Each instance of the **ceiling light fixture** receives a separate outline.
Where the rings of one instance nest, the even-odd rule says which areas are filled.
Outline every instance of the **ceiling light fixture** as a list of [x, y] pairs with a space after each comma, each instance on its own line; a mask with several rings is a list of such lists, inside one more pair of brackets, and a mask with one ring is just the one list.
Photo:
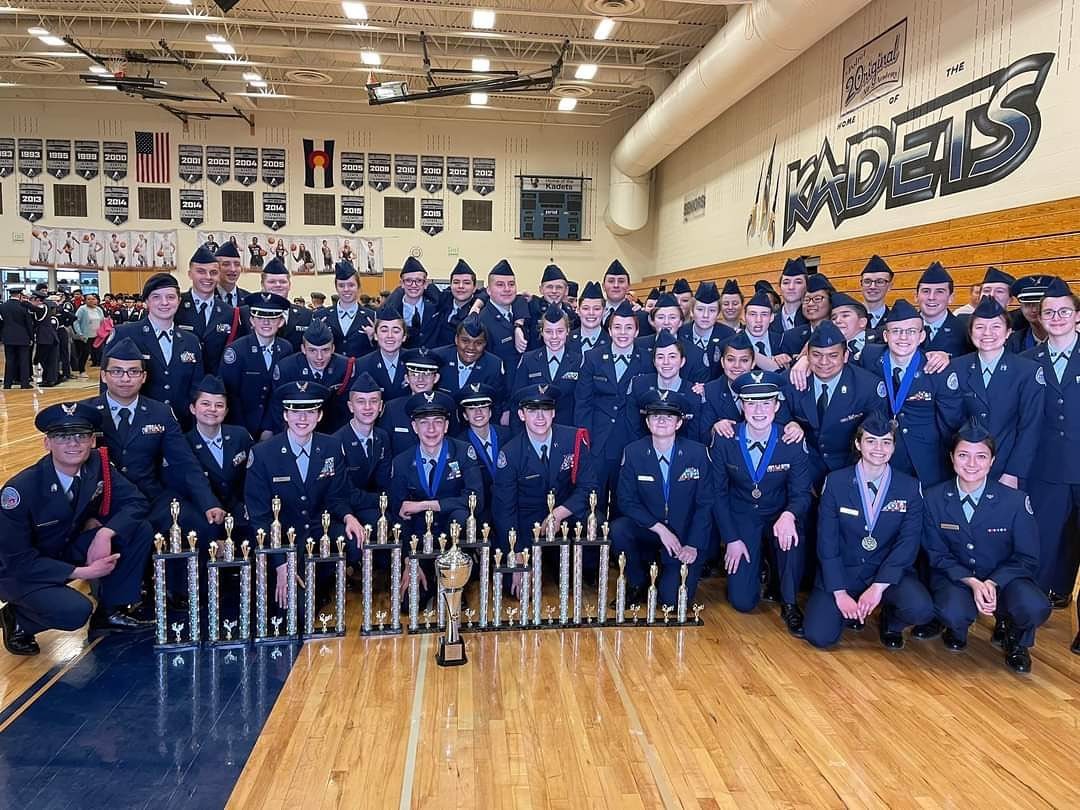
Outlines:
[[576, 98], [565, 97], [560, 99], [558, 105], [558, 110], [566, 112], [572, 111], [576, 108], [577, 102]]
[[614, 20], [605, 17], [600, 19], [594, 32], [594, 39], [599, 40], [606, 40], [611, 34], [614, 28], [615, 24]]
[[172, 5], [181, 6], [192, 6], [192, 0], [167, 0], [168, 4]]
[[490, 70], [490, 60], [482, 57], [478, 57], [471, 60], [471, 69], [475, 72], [486, 72]]
[[246, 72], [242, 74], [242, 78], [246, 81], [258, 81], [262, 79], [261, 75], [256, 72]]
[[225, 38], [218, 34], [206, 34], [205, 38], [207, 42], [216, 43], [225, 42]]
[[110, 72], [106, 68], [100, 65], [96, 64], [89, 65], [88, 71], [93, 74], [102, 75], [108, 74]]
[[214, 50], [219, 53], [226, 55], [235, 55], [235, 48], [230, 44], [226, 42], [214, 42], [212, 45]]
[[46, 29], [39, 27], [32, 27], [27, 29], [27, 33], [31, 35], [36, 37], [47, 36], [50, 32]]
[[575, 78], [581, 80], [590, 80], [594, 78], [599, 67], [595, 64], [582, 64], [577, 67], [575, 74]]
[[472, 17], [472, 28], [489, 30], [494, 28], [495, 24], [496, 15], [495, 11], [487, 9], [474, 9]]
[[263, 88], [267, 87], [267, 83], [265, 80], [257, 79], [258, 80], [253, 80], [249, 82], [252, 87]]
[[471, 106], [484, 106], [488, 104], [488, 94], [484, 92], [472, 92], [469, 97], [469, 102]]
[[47, 35], [38, 37], [40, 41], [46, 45], [54, 47], [64, 47], [66, 44], [62, 38], [52, 35]]
[[342, 3], [343, 12], [348, 19], [357, 20], [368, 20], [368, 13], [365, 4], [360, 2], [353, 2], [350, 0], [345, 0]]
[[366, 51], [361, 51], [360, 57], [363, 64], [371, 66], [377, 66], [381, 64], [382, 60], [380, 53], [368, 50]]

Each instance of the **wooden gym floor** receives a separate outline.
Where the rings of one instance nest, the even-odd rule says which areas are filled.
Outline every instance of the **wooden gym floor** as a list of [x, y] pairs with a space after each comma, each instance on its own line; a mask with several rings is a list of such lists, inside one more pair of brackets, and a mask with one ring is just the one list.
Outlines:
[[[1034, 673], [1024, 677], [1007, 672], [983, 622], [965, 654], [949, 655], [939, 641], [909, 642], [899, 654], [881, 649], [873, 622], [863, 634], [848, 633], [838, 649], [820, 653], [784, 632], [774, 605], [740, 616], [725, 604], [720, 579], [702, 586], [705, 626], [700, 628], [506, 632], [467, 636], [469, 664], [444, 670], [434, 664], [435, 636], [359, 639], [358, 600], [351, 596], [347, 638], [303, 645], [269, 688], [266, 708], [237, 719], [274, 674], [253, 666], [242, 683], [209, 684], [214, 710], [204, 722], [185, 711], [167, 668], [139, 670], [143, 684], [125, 684], [118, 706], [127, 706], [142, 735], [127, 748], [113, 744], [107, 756], [74, 763], [51, 750], [39, 708], [86, 672], [133, 653], [108, 641], [88, 648], [81, 633], [43, 633], [41, 656], [21, 660], [0, 651], [0, 772], [21, 790], [0, 787], [0, 805], [19, 806], [13, 797], [35, 796], [35, 807], [104, 806], [103, 795], [62, 782], [95, 773], [123, 786], [118, 806], [347, 807], [757, 808], [762, 807], [1075, 807], [1080, 793], [1080, 658], [1067, 650], [1076, 631], [1074, 610], [1055, 612], [1033, 649]], [[45, 392], [5, 392], [0, 402], [0, 469], [5, 479], [40, 455], [41, 443], [31, 424], [39, 405], [93, 392], [84, 385]], [[168, 748], [169, 706], [183, 714], [189, 750], [174, 756], [185, 765], [158, 772], [149, 752]], [[77, 733], [91, 749], [101, 728], [84, 717], [58, 718], [58, 746]], [[27, 774], [54, 782], [52, 793], [38, 786], [26, 794]], [[223, 679], [214, 658], [202, 677]], [[23, 738], [38, 742], [31, 751], [13, 749]]]

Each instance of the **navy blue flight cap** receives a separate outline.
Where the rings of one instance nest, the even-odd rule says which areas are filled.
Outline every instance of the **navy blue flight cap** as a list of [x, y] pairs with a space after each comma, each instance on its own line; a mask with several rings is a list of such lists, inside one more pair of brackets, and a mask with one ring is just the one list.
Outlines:
[[604, 276], [624, 276], [628, 278], [630, 277], [628, 272], [618, 259], [614, 259], [609, 265], [604, 274]]
[[[611, 315], [613, 317], [634, 318], [636, 323], [636, 314], [631, 304], [627, 300], [623, 300], [613, 311]], [[678, 306], [677, 302], [673, 306]], [[658, 301], [658, 307], [661, 305]]]
[[756, 370], [741, 374], [734, 382], [732, 387], [734, 392], [741, 400], [755, 400], [776, 398], [780, 394], [782, 378], [777, 374], [766, 371]]
[[320, 409], [330, 395], [330, 389], [319, 383], [312, 381], [296, 381], [280, 385], [274, 393], [281, 401], [284, 409], [294, 411], [311, 411]]
[[882, 437], [895, 434], [896, 429], [896, 425], [882, 410], [872, 410], [866, 418], [862, 420], [860, 426], [865, 434], [877, 437]]
[[770, 281], [763, 279], [758, 279], [754, 284], [754, 288], [755, 292], [762, 292], [776, 296], [777, 294]]
[[809, 276], [806, 289], [807, 292], [817, 292], [826, 291], [831, 292], [835, 289], [825, 274], [816, 273]]
[[572, 298], [577, 298], [579, 291], [579, 283], [576, 281], [568, 280], [567, 285], [567, 297]]
[[315, 347], [320, 347], [329, 345], [333, 343], [333, 336], [331, 331], [327, 325], [323, 320], [315, 319], [304, 332], [302, 340], [309, 345]]
[[521, 388], [515, 393], [514, 398], [518, 408], [531, 408], [554, 409], [561, 392], [556, 386], [549, 384], [537, 384]]
[[604, 300], [604, 297], [601, 285], [597, 282], [593, 281], [589, 281], [585, 285], [581, 292], [579, 303], [588, 300]]
[[846, 345], [846, 341], [838, 327], [830, 321], [826, 320], [813, 329], [808, 341], [809, 346], [815, 348], [828, 348], [839, 345]]
[[[719, 301], [720, 295], [715, 282], [710, 281], [700, 282], [694, 296], [695, 301], [702, 304], [711, 304]], [[724, 293], [728, 292], [726, 284]]]
[[940, 262], [935, 261], [929, 265], [920, 277], [917, 283], [916, 287], [926, 284], [953, 284], [953, 279]]
[[804, 259], [800, 257], [799, 258], [789, 259], [786, 261], [782, 273], [783, 276], [789, 276], [808, 275], [808, 271]]
[[406, 412], [410, 419], [416, 419], [426, 416], [442, 416], [449, 419], [455, 407], [454, 403], [449, 395], [441, 391], [433, 391], [411, 395], [406, 402]]
[[381, 387], [368, 372], [361, 372], [351, 384], [349, 390], [350, 393], [373, 393], [377, 392], [382, 393]]
[[[1022, 303], [1037, 303], [1046, 295], [1051, 295], [1049, 290], [1055, 281], [1065, 283], [1056, 277], [1045, 275], [1029, 275], [1016, 280], [1010, 289], [1010, 293]], [[1066, 296], [1071, 294], [1066, 286], [1066, 291], [1053, 293], [1054, 297]]]
[[101, 429], [101, 414], [94, 406], [81, 402], [63, 402], [48, 406], [39, 411], [35, 418], [35, 428], [49, 436], [61, 434], [92, 433]]
[[679, 345], [679, 339], [667, 329], [662, 329], [656, 337], [654, 345], [655, 349], [667, 348], [671, 346]]
[[722, 294], [727, 295], [737, 295], [742, 297], [742, 293], [737, 280], [733, 278], [729, 278], [725, 282], [722, 290]]
[[979, 318], [982, 319], [993, 319], [999, 317], [1006, 317], [1007, 313], [1001, 306], [997, 300], [991, 297], [982, 297], [977, 305], [971, 314], [971, 319]]
[[671, 291], [673, 295], [678, 295], [687, 294], [692, 292], [688, 281], [684, 278], [680, 278], [675, 281]]
[[144, 355], [138, 345], [130, 337], [124, 337], [106, 346], [105, 356], [108, 358], [126, 361], [144, 361], [149, 359], [148, 355]]
[[646, 416], [654, 414], [670, 414], [680, 417], [684, 417], [687, 410], [685, 398], [679, 393], [674, 391], [653, 389], [648, 392], [644, 401], [641, 406], [641, 412]]
[[208, 374], [198, 383], [194, 390], [192, 398], [193, 402], [200, 394], [206, 394], [226, 396], [227, 392], [223, 381], [220, 377]]
[[916, 308], [909, 302], [905, 299], [898, 299], [890, 308], [884, 319], [886, 324], [900, 322], [915, 319], [921, 320], [921, 316]]
[[355, 267], [350, 261], [344, 260], [340, 260], [334, 264], [334, 273], [336, 281], [345, 281], [350, 279], [357, 275], [357, 271]]
[[[1045, 286], [1039, 288], [1039, 297], [1036, 301], [1041, 300], [1042, 297], [1051, 297], [1055, 298], [1062, 297], [1069, 297], [1073, 295], [1072, 291], [1068, 284], [1063, 279], [1053, 276]], [[1041, 279], [1046, 277], [1037, 277]]]
[[458, 327], [458, 331], [463, 331], [471, 337], [476, 338], [482, 335], [486, 336], [486, 330], [478, 314], [472, 313], [465, 317], [460, 323]]
[[443, 364], [442, 358], [432, 353], [425, 347], [420, 347], [402, 352], [402, 360], [408, 370], [412, 371], [429, 372], [436, 372], [440, 370]]
[[831, 307], [833, 311], [840, 308], [849, 307], [855, 309], [860, 317], [868, 317], [868, 313], [864, 305], [859, 301], [846, 293], [840, 292], [834, 292], [831, 296]]
[[416, 258], [412, 256], [409, 256], [404, 263], [400, 271], [400, 275], [404, 275], [413, 272], [420, 272], [427, 275], [427, 271], [423, 264]]
[[240, 259], [241, 257], [237, 247], [232, 241], [228, 240], [220, 246], [214, 254], [216, 258], [225, 258]]
[[459, 407], [472, 406], [491, 406], [495, 401], [497, 392], [493, 386], [485, 383], [470, 383], [465, 386], [458, 392], [457, 399]]
[[978, 419], [973, 417], [967, 422], [957, 431], [956, 438], [961, 441], [976, 443], [986, 442], [993, 435], [989, 429]]
[[289, 275], [289, 270], [283, 261], [279, 258], [275, 256], [266, 263], [262, 269], [262, 273], [268, 275]]
[[244, 303], [248, 308], [252, 316], [272, 318], [280, 316], [290, 309], [291, 305], [287, 298], [270, 292], [261, 291], [252, 293], [245, 297]]
[[734, 350], [746, 350], [755, 351], [750, 336], [744, 331], [740, 330], [724, 342], [723, 349], [730, 348]]
[[403, 320], [403, 316], [400, 310], [389, 304], [385, 304], [376, 311], [376, 321], [384, 321]]
[[646, 297], [646, 301], [652, 300], [653, 301], [657, 300], [661, 293], [660, 292], [659, 288], [655, 287], [651, 289]]
[[217, 264], [217, 256], [205, 244], [196, 249], [194, 253], [189, 260], [189, 264]]
[[752, 306], [764, 308], [772, 311], [773, 307], [773, 302], [769, 295], [764, 291], [759, 290], [746, 302], [745, 306], [748, 307]]
[[1016, 280], [1013, 276], [1005, 272], [994, 266], [990, 266], [986, 271], [982, 280], [982, 284], [995, 283], [1009, 285], [1010, 291]]
[[543, 315], [543, 320], [550, 323], [559, 323], [567, 318], [567, 314], [559, 304], [549, 304], [546, 308]]
[[883, 258], [875, 253], [868, 261], [862, 270], [860, 275], [871, 273], [887, 273], [891, 279], [895, 273]]
[[515, 274], [507, 259], [502, 259], [489, 271], [489, 276], [505, 276], [514, 277]]
[[671, 293], [662, 293], [657, 300], [655, 305], [654, 310], [666, 307], [680, 308], [680, 304], [672, 291]]
[[459, 259], [450, 273], [450, 278], [461, 275], [465, 275], [471, 277], [475, 282], [476, 276], [475, 272], [464, 259]]
[[142, 291], [142, 297], [145, 301], [151, 293], [161, 289], [172, 288], [178, 291], [180, 289], [178, 280], [171, 273], [156, 273], [145, 281]]
[[546, 283], [554, 281], [567, 281], [567, 280], [562, 270], [556, 264], [549, 264], [544, 269], [541, 280], [541, 283]]

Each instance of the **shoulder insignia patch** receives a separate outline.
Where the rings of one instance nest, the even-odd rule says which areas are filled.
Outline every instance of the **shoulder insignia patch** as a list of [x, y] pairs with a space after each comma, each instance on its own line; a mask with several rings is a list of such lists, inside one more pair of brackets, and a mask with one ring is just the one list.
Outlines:
[[0, 493], [0, 508], [7, 510], [15, 509], [21, 503], [21, 496], [17, 489], [11, 486], [6, 486]]
[[[272, 379], [277, 382], [280, 378], [280, 367], [277, 365], [275, 365], [272, 371]], [[305, 369], [303, 373], [306, 374], [307, 370]]]
[[233, 364], [236, 360], [236, 352], [231, 346], [225, 349], [223, 354], [222, 359], [225, 364]]
[[500, 451], [497, 460], [496, 465], [498, 469], [502, 469], [506, 467], [508, 463], [505, 453], [506, 452]]
[[886, 385], [883, 380], [878, 382], [877, 389], [877, 394], [879, 398], [885, 398], [887, 393]]
[[946, 385], [949, 390], [957, 391], [959, 387], [958, 378], [957, 373], [952, 372], [947, 379]]
[[253, 464], [254, 460], [254, 450], [248, 452], [246, 463], [246, 467], [250, 468]]
[[1037, 369], [1035, 377], [1036, 382], [1041, 385], [1046, 385], [1044, 369], [1040, 364]]
[[1025, 508], [1029, 515], [1033, 515], [1033, 510], [1029, 496], [1025, 496]]
[[471, 460], [476, 461], [477, 459], [477, 455], [473, 446], [470, 444], [467, 448], [466, 453], [467, 457]]

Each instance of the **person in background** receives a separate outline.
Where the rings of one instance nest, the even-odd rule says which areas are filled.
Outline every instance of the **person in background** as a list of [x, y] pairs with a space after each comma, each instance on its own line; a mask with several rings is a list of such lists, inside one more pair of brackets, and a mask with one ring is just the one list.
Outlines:
[[867, 262], [860, 274], [860, 287], [862, 302], [867, 314], [868, 320], [867, 329], [873, 332], [878, 332], [883, 325], [888, 309], [885, 300], [892, 287], [894, 272], [884, 259], [875, 254]]
[[105, 319], [105, 312], [99, 304], [99, 297], [94, 294], [88, 294], [85, 298], [83, 304], [76, 310], [74, 326], [75, 340], [74, 344], [75, 368], [78, 378], [84, 380], [88, 379], [86, 372], [87, 360], [94, 367], [100, 365], [100, 347], [93, 345], [102, 323]]
[[972, 313], [977, 305], [982, 296], [982, 283], [976, 283], [971, 286], [969, 294], [969, 301], [953, 310], [953, 314], [958, 316]]
[[[744, 306], [744, 297], [739, 287], [737, 280], [730, 277], [725, 283], [720, 295], [720, 324], [729, 328], [732, 332], [739, 331], [742, 327], [741, 319]], [[696, 294], [695, 300], [700, 300]], [[699, 293], [702, 288], [699, 284]]]

